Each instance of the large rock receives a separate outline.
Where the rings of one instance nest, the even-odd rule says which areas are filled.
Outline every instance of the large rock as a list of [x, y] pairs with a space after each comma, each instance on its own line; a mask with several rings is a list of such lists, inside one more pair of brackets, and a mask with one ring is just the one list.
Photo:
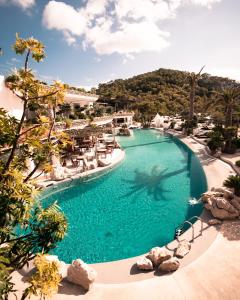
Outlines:
[[236, 196], [235, 198], [230, 201], [231, 205], [237, 210], [240, 211], [240, 202], [237, 198]]
[[175, 271], [179, 268], [180, 264], [179, 260], [175, 257], [173, 257], [167, 260], [162, 262], [159, 266], [159, 270], [169, 272]]
[[153, 264], [151, 260], [145, 257], [143, 257], [139, 259], [136, 263], [136, 264], [138, 268], [138, 269], [143, 270], [153, 270]]
[[213, 191], [210, 191], [203, 193], [201, 197], [201, 199], [203, 203], [207, 203], [211, 202], [211, 200], [215, 197], [221, 196], [223, 195], [222, 193], [218, 193]]
[[175, 256], [179, 257], [177, 258], [182, 258], [189, 253], [189, 252], [191, 248], [191, 244], [186, 240], [182, 240], [184, 241], [180, 241], [177, 248], [175, 252]]
[[212, 215], [216, 218], [222, 220], [234, 219], [238, 217], [240, 213], [240, 204], [237, 199], [236, 202], [233, 194], [232, 191], [226, 188], [214, 188], [209, 192], [207, 192], [202, 195], [202, 200], [206, 209], [211, 211]]
[[81, 286], [87, 290], [89, 290], [91, 287], [97, 276], [97, 272], [91, 267], [78, 258], [77, 260], [73, 261], [71, 265], [69, 267], [67, 273], [67, 280], [70, 282], [72, 282]]
[[235, 213], [237, 212], [233, 205], [228, 201], [225, 198], [221, 197], [217, 197], [214, 199], [213, 206], [214, 204], [218, 207], [217, 208], [223, 209], [231, 213]]
[[215, 206], [214, 205], [211, 209], [211, 212], [214, 218], [217, 218], [221, 220], [229, 220], [237, 218], [239, 215], [239, 213], [238, 212], [232, 213], [226, 210], [219, 208]]
[[155, 248], [152, 248], [147, 256], [152, 262], [155, 265], [153, 266], [157, 266], [164, 261], [169, 259], [170, 257], [171, 259], [171, 253], [166, 249], [162, 247], [163, 248], [157, 247], [153, 247]]
[[234, 197], [234, 193], [229, 189], [225, 187], [221, 187], [217, 188], [213, 188], [212, 190], [215, 192], [222, 193], [222, 196], [226, 199], [232, 199]]

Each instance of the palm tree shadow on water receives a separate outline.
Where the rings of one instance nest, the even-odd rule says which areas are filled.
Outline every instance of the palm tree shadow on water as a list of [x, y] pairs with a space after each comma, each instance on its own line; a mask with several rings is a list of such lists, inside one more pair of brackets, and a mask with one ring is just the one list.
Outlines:
[[162, 200], [167, 201], [170, 199], [163, 194], [171, 192], [165, 188], [164, 190], [163, 184], [165, 180], [170, 178], [170, 177], [178, 175], [184, 172], [188, 171], [187, 167], [184, 167], [175, 171], [169, 172], [167, 168], [163, 169], [165, 170], [160, 170], [159, 166], [157, 165], [156, 165], [151, 168], [150, 174], [146, 172], [140, 171], [137, 168], [135, 171], [135, 178], [132, 180], [126, 180], [124, 179], [123, 181], [131, 185], [130, 187], [130, 191], [122, 197], [124, 197], [124, 198], [134, 194], [137, 196], [139, 194], [145, 191], [146, 191], [148, 195], [153, 196], [154, 200], [156, 201], [160, 201]]
[[160, 141], [149, 141], [145, 143], [137, 144], [128, 145], [124, 146], [123, 144], [122, 148], [125, 149], [140, 147], [144, 147], [149, 146], [160, 144], [167, 143], [172, 143], [172, 141], [170, 137], [165, 137], [165, 139]]

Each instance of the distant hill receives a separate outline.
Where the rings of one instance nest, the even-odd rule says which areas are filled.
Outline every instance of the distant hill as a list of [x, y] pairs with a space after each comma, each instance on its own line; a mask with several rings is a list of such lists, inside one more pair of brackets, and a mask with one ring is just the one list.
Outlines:
[[[104, 102], [116, 107], [118, 110], [126, 108], [135, 110], [138, 113], [153, 115], [157, 112], [164, 114], [187, 113], [188, 107], [189, 88], [188, 81], [189, 72], [167, 69], [162, 69], [135, 76], [126, 80], [118, 79], [104, 84], [100, 84], [97, 90], [97, 94], [99, 95], [99, 102]], [[195, 112], [205, 112], [212, 109], [210, 105], [216, 96], [215, 92], [223, 87], [237, 84], [235, 81], [230, 79], [204, 74], [201, 80], [199, 80], [196, 92]]]

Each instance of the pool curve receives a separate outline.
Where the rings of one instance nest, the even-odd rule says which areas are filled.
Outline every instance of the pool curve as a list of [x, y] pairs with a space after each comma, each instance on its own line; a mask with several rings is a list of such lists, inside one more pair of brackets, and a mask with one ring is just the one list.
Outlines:
[[152, 247], [165, 245], [174, 239], [175, 229], [187, 219], [195, 215], [200, 215], [202, 211], [202, 204], [190, 205], [189, 199], [194, 198], [198, 199], [207, 188], [206, 177], [198, 159], [192, 151], [178, 139], [169, 135], [165, 135], [155, 130], [134, 130], [133, 136], [119, 138], [120, 143], [126, 154], [124, 161], [115, 168], [90, 180], [76, 179], [71, 182], [61, 183], [56, 187], [50, 187], [43, 192], [41, 197], [45, 206], [56, 200], [68, 219], [69, 225], [68, 233], [62, 242], [53, 251], [59, 258], [67, 263], [71, 263], [72, 259], [80, 258], [89, 263], [107, 262], [137, 256], [147, 252]]

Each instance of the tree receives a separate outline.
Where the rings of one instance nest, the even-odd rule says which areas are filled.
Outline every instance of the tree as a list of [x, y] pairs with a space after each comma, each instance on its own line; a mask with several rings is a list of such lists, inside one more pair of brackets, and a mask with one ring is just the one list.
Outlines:
[[78, 119], [84, 118], [85, 117], [83, 113], [85, 109], [83, 108], [85, 107], [81, 107], [80, 104], [75, 104], [74, 107], [74, 113]]
[[[54, 131], [57, 105], [63, 102], [65, 90], [65, 86], [59, 82], [55, 82], [51, 87], [47, 86], [36, 79], [32, 71], [29, 67], [29, 57], [38, 62], [44, 59], [45, 53], [43, 44], [34, 38], [22, 39], [17, 35], [13, 48], [17, 54], [25, 55], [24, 67], [17, 70], [6, 79], [6, 84], [19, 99], [23, 105], [22, 115], [20, 120], [10, 117], [5, 110], [0, 109], [0, 151], [4, 151], [5, 155], [0, 155], [0, 249], [4, 249], [4, 254], [0, 253], [0, 290], [2, 288], [3, 299], [7, 299], [7, 294], [14, 289], [9, 275], [10, 271], [20, 268], [30, 260], [34, 258], [37, 253], [46, 253], [55, 247], [57, 242], [63, 239], [67, 228], [67, 223], [65, 217], [55, 202], [44, 209], [36, 196], [37, 192], [34, 181], [36, 173], [39, 169], [48, 173], [51, 169], [51, 157], [61, 152], [60, 143], [53, 143], [52, 138], [53, 134], [64, 145], [69, 142], [67, 136]], [[26, 119], [29, 106], [35, 106], [37, 113], [37, 119], [35, 124], [28, 124]], [[33, 161], [35, 166], [29, 170], [28, 164], [29, 160]]]
[[217, 101], [214, 103], [217, 104], [223, 105], [224, 109], [225, 121], [225, 127], [229, 127], [233, 126], [233, 111], [238, 109], [240, 104], [240, 88], [238, 87], [230, 87], [222, 89], [220, 92], [215, 93], [217, 94]]
[[205, 66], [203, 66], [199, 72], [200, 73], [190, 73], [188, 77], [189, 87], [190, 85], [189, 103], [189, 116], [188, 120], [190, 124], [193, 120], [194, 114], [194, 105], [196, 93], [196, 87], [200, 78], [201, 78], [201, 73]]
[[63, 103], [59, 105], [59, 110], [60, 108], [59, 113], [61, 114], [65, 117], [69, 118], [70, 113], [71, 115], [72, 110], [71, 105], [68, 103]]

